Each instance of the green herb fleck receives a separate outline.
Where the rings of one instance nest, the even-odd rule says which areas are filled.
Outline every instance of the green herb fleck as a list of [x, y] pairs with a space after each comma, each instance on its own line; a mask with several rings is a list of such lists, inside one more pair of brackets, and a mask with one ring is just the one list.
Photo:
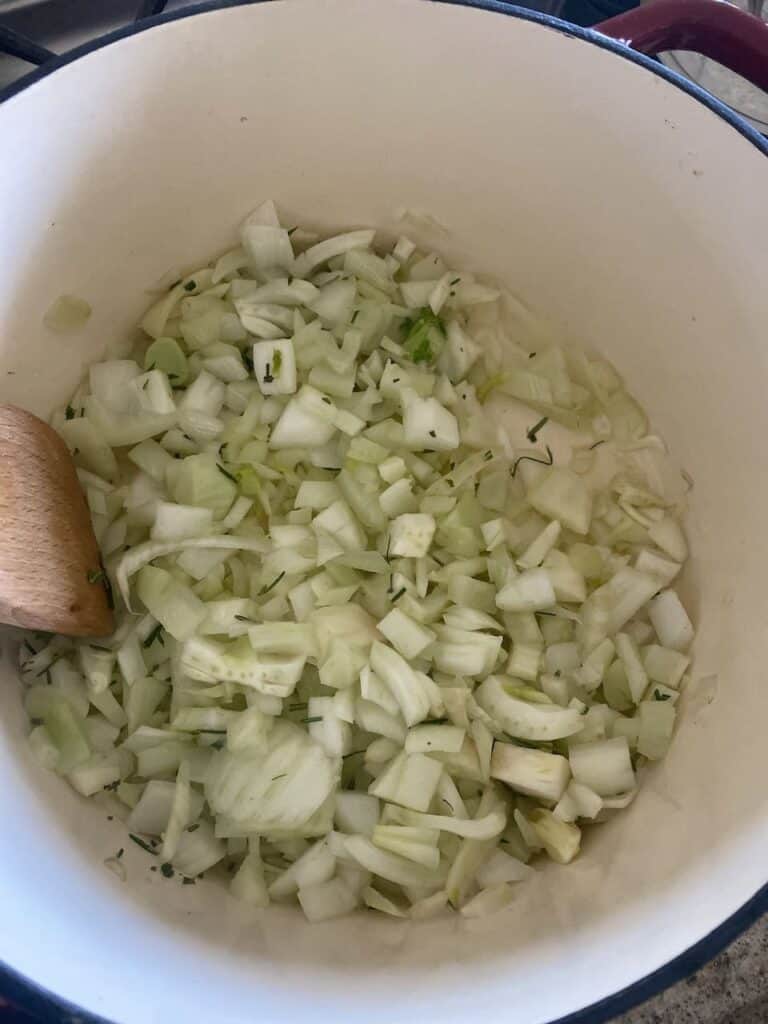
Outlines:
[[162, 635], [163, 629], [162, 625], [158, 623], [147, 636], [142, 645], [144, 649], [151, 647], [155, 641], [159, 641], [162, 646], [164, 646], [165, 642]]
[[288, 229], [287, 233], [289, 237], [298, 229], [298, 226], [295, 226], [290, 229]]
[[455, 287], [456, 285], [460, 283], [461, 279], [462, 278], [458, 277], [449, 282], [449, 286], [451, 287]]
[[172, 864], [168, 862], [164, 862], [160, 867], [161, 872], [165, 878], [173, 878], [175, 873]]
[[394, 603], [406, 592], [406, 587], [402, 587], [391, 599], [391, 602]]
[[120, 848], [115, 855], [116, 859], [121, 859], [124, 853], [124, 848]]
[[98, 570], [89, 570], [87, 573], [87, 578], [88, 582], [92, 584], [96, 583], [103, 582], [105, 578], [105, 574], [103, 568]]
[[360, 311], [361, 310], [357, 309], [353, 312], [351, 319], [350, 320], [350, 324], [354, 324], [355, 321]]
[[75, 418], [75, 411], [72, 406], [68, 404], [65, 410], [65, 416], [66, 420], [70, 420]]
[[403, 321], [402, 329], [405, 333], [404, 343], [405, 351], [414, 363], [425, 363], [433, 361], [436, 357], [442, 345], [441, 334], [444, 339], [446, 332], [444, 322], [428, 307], [422, 307], [415, 319]]
[[606, 443], [606, 439], [602, 439], [597, 441], [593, 444], [589, 446], [589, 450], [593, 450], [600, 446], [601, 445]]
[[150, 845], [139, 837], [132, 833], [129, 833], [129, 838], [136, 844], [147, 852], [152, 855], [157, 856], [157, 851], [153, 849]]
[[107, 605], [110, 610], [114, 610], [115, 606], [114, 597], [111, 582], [106, 574], [104, 574], [103, 583], [106, 594]]
[[262, 588], [259, 592], [258, 596], [262, 596], [266, 594], [272, 590], [283, 578], [287, 574], [283, 570], [270, 584]]
[[298, 720], [301, 722], [307, 724], [311, 724], [323, 721], [323, 716], [312, 716], [308, 717]]
[[657, 689], [654, 692], [654, 699], [657, 701], [667, 701], [671, 699], [671, 695], [663, 693]]
[[184, 290], [188, 292], [192, 292], [197, 288], [197, 284], [193, 279], [184, 284]]
[[275, 377], [279, 376], [281, 370], [283, 358], [283, 353], [279, 350], [275, 350], [273, 353], [273, 369]]
[[545, 426], [549, 419], [550, 418], [546, 416], [542, 418], [532, 427], [526, 432], [527, 439], [532, 443], [536, 443], [538, 432]]
[[189, 826], [184, 830], [190, 833], [191, 833], [195, 831], [199, 828], [199, 823], [196, 823]]
[[272, 777], [272, 782], [273, 782], [285, 777], [286, 777], [288, 773], [283, 773]]

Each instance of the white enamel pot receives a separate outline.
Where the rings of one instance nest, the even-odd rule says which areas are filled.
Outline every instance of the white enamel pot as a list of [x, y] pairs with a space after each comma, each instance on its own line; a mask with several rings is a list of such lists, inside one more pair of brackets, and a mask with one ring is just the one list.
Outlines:
[[[0, 396], [45, 414], [73, 388], [87, 363], [130, 334], [155, 282], [173, 266], [192, 266], [230, 245], [237, 224], [259, 201], [272, 196], [289, 219], [323, 228], [369, 224], [395, 231], [398, 208], [425, 210], [450, 230], [437, 241], [453, 264], [493, 272], [526, 301], [604, 352], [617, 364], [692, 477], [690, 537], [693, 554], [685, 594], [699, 630], [693, 685], [672, 751], [625, 814], [592, 831], [576, 864], [543, 869], [506, 912], [475, 923], [454, 917], [410, 925], [366, 914], [310, 927], [296, 911], [249, 915], [212, 881], [184, 887], [153, 872], [120, 827], [35, 764], [27, 751], [19, 684], [6, 657], [0, 700], [0, 990], [53, 1020], [100, 1017], [120, 1024], [294, 1022], [301, 1024], [504, 1021], [513, 1024], [604, 1020], [702, 963], [767, 906], [768, 790], [766, 779], [768, 564], [765, 535], [768, 509], [768, 291], [765, 286], [768, 167], [764, 142], [723, 108], [645, 57], [592, 32], [492, 2], [462, 5], [422, 0], [296, 0], [202, 6], [190, 16], [165, 16], [45, 68], [13, 88], [0, 108]], [[46, 332], [41, 315], [61, 292], [87, 296], [95, 311], [83, 335], [62, 337]], [[128, 882], [120, 882], [102, 863], [124, 845]]]

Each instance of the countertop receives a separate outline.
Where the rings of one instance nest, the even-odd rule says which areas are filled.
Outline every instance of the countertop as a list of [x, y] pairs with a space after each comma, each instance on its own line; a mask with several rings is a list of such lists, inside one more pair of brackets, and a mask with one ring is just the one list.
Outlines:
[[768, 917], [764, 917], [713, 961], [692, 976], [680, 982], [665, 992], [617, 1019], [616, 1024], [766, 1024], [768, 1020]]

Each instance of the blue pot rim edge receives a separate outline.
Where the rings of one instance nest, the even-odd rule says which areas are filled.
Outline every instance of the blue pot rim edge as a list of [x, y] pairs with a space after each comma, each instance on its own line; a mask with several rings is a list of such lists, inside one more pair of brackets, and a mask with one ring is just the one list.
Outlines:
[[[689, 976], [708, 963], [768, 911], [768, 886], [767, 882], [752, 898], [710, 933], [668, 963], [616, 993], [586, 1007], [552, 1021], [548, 1024], [603, 1024], [635, 1007]], [[503, 0], [423, 0], [429, 2], [455, 5], [501, 14], [537, 24], [604, 49], [640, 66], [685, 92], [731, 126], [764, 155], [768, 156], [768, 140], [724, 103], [679, 73], [611, 38], [551, 16], [516, 6]], [[92, 52], [156, 26], [211, 11], [275, 1], [271, 0], [206, 0], [201, 3], [132, 23], [89, 41], [46, 63], [0, 90], [0, 104], [8, 100], [59, 69]], [[0, 961], [0, 994], [19, 1009], [35, 1015], [44, 1024], [111, 1024], [106, 1019], [69, 1003]]]

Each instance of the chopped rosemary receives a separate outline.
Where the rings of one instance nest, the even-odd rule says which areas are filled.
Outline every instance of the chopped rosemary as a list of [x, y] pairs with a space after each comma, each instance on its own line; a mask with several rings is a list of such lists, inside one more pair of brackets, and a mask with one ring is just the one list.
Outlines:
[[301, 722], [307, 724], [311, 724], [323, 721], [323, 716], [312, 716], [308, 717], [298, 720]]
[[272, 777], [271, 781], [276, 781], [287, 776], [288, 773], [283, 773]]
[[406, 592], [406, 587], [402, 587], [391, 599], [391, 602], [394, 603]]
[[271, 591], [282, 579], [286, 574], [283, 570], [270, 584], [262, 588], [259, 592], [259, 596], [262, 596]]
[[600, 439], [593, 444], [589, 446], [589, 450], [593, 450], [600, 446], [601, 445], [606, 443], [606, 439]]
[[274, 377], [271, 372], [271, 363], [267, 361], [263, 378], [263, 382], [268, 384], [274, 382]]
[[538, 432], [545, 426], [549, 419], [550, 418], [546, 416], [542, 418], [532, 427], [526, 432], [527, 439], [532, 443], [536, 443]]
[[129, 832], [129, 838], [137, 845], [153, 856], [157, 856], [157, 851], [152, 848], [149, 844], [134, 834]]
[[518, 467], [522, 461], [529, 461], [547, 466], [553, 465], [554, 459], [552, 452], [548, 445], [544, 447], [547, 453], [547, 459], [538, 458], [535, 456], [526, 455], [518, 457], [514, 463], [511, 471], [511, 475], [514, 479]]
[[164, 646], [165, 642], [162, 635], [163, 629], [162, 625], [158, 623], [147, 636], [142, 645], [144, 649], [151, 647], [155, 641], [159, 641], [162, 646]]

